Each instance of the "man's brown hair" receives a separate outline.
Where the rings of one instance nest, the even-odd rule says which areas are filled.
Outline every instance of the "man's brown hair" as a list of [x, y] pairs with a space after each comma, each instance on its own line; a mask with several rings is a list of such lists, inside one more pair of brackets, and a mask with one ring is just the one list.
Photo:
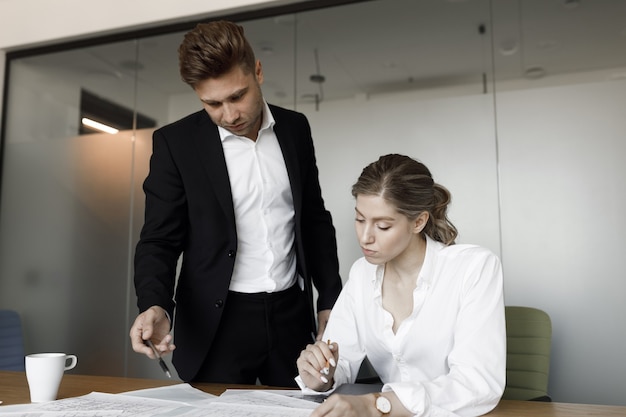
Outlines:
[[212, 22], [199, 24], [192, 30], [186, 34], [178, 50], [179, 56], [179, 68], [182, 80], [193, 88], [200, 82], [210, 78], [216, 78], [228, 72], [238, 64], [246, 74], [253, 72], [255, 67], [255, 56], [251, 46], [245, 37], [243, 27], [232, 22], [226, 21], [214, 21]]

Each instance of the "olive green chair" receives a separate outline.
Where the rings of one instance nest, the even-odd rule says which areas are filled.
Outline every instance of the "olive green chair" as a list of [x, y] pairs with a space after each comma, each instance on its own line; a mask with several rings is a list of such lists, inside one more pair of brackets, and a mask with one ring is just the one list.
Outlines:
[[547, 391], [548, 387], [552, 330], [551, 319], [547, 313], [536, 308], [516, 306], [505, 306], [507, 341], [507, 362], [506, 371], [507, 381], [502, 399], [518, 400], [551, 401]]

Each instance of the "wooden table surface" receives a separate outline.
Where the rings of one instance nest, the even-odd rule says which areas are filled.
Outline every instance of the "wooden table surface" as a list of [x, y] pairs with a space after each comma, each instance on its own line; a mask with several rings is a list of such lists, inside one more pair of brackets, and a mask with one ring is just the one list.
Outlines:
[[[539, 402], [502, 400], [493, 411], [486, 415], [490, 417], [575, 417], [581, 416], [626, 417], [626, 406], [617, 406], [595, 405], [548, 402]], [[178, 384], [182, 382], [175, 380], [157, 380], [134, 378], [103, 376], [81, 375], [66, 373], [63, 378], [60, 386], [58, 395], [58, 399], [81, 396], [94, 392], [115, 393]], [[3, 401], [2, 405], [30, 403], [27, 380], [24, 372], [0, 371], [0, 401]], [[271, 388], [264, 386], [256, 386], [225, 384], [193, 383], [192, 386], [210, 394], [219, 395], [227, 389], [232, 388]]]

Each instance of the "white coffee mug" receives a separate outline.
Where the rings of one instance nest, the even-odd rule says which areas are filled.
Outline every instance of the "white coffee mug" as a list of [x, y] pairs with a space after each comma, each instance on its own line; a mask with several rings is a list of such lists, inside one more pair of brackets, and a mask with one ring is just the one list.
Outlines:
[[36, 403], [56, 400], [59, 387], [64, 371], [72, 369], [77, 365], [77, 357], [74, 355], [68, 355], [64, 353], [40, 353], [25, 356], [25, 364], [26, 374], [30, 392], [31, 402]]

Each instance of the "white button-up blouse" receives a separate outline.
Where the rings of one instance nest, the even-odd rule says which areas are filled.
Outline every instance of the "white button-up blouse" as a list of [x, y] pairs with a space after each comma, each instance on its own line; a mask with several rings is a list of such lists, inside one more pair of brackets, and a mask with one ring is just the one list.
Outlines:
[[488, 412], [496, 406], [504, 390], [506, 369], [506, 339], [501, 262], [493, 253], [479, 246], [462, 244], [446, 246], [427, 237], [426, 255], [413, 294], [413, 312], [399, 326], [396, 333], [392, 331], [393, 319], [390, 313], [383, 309], [381, 287], [385, 267], [370, 264], [363, 257], [353, 264], [348, 280], [332, 311], [323, 339], [338, 343], [339, 359], [335, 375], [335, 387], [341, 384], [354, 382], [362, 360], [366, 355], [384, 384], [383, 391], [393, 391], [405, 407], [417, 416], [477, 416]]

